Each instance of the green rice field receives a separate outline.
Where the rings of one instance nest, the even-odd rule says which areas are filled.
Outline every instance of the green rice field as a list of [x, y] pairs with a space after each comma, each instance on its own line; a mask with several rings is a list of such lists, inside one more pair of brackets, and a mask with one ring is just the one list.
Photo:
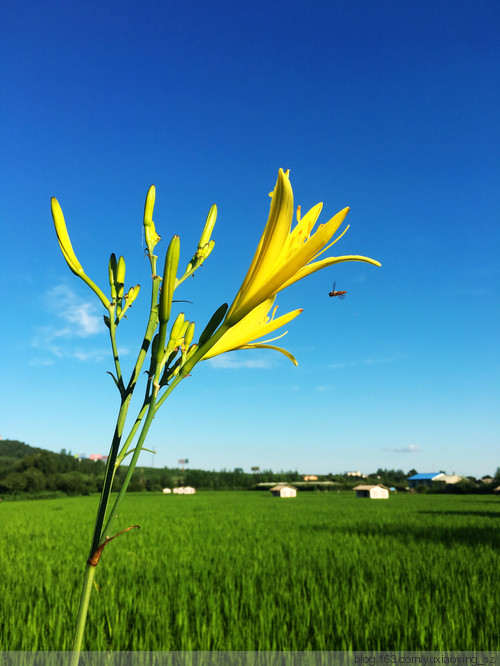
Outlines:
[[[128, 495], [123, 506], [119, 529], [139, 522], [141, 530], [127, 533], [106, 547], [96, 576], [98, 587], [92, 596], [83, 650], [236, 650], [500, 650], [500, 556], [500, 498], [490, 496], [413, 495], [399, 493], [388, 500], [357, 499], [352, 492], [303, 492], [295, 499], [276, 499], [266, 492], [200, 492], [194, 496]], [[0, 503], [0, 650], [69, 650], [86, 557], [98, 499], [91, 497]]]

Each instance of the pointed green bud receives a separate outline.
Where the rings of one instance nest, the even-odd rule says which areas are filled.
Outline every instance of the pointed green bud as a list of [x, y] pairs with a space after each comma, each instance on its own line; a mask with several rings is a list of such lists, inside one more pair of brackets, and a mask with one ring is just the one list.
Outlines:
[[182, 363], [181, 370], [182, 370], [181, 374], [183, 378], [189, 375], [190, 372], [195, 363], [192, 359], [195, 357], [197, 352], [198, 352], [199, 348], [198, 344], [193, 344], [188, 350], [185, 355], [181, 358]]
[[120, 255], [117, 265], [115, 273], [116, 277], [116, 286], [118, 300], [123, 298], [124, 286], [126, 267], [124, 257]]
[[186, 331], [184, 335], [184, 346], [187, 350], [191, 344], [192, 341], [194, 336], [195, 324], [194, 322], [189, 322], [189, 324]]
[[180, 338], [184, 339], [185, 335], [190, 323], [188, 320], [185, 320], [179, 336]]
[[185, 317], [184, 313], [180, 313], [177, 317], [172, 327], [170, 335], [169, 346], [175, 347], [178, 343], [178, 341], [181, 337], [182, 331], [185, 321]]
[[168, 322], [170, 315], [178, 265], [180, 252], [180, 241], [179, 236], [175, 235], [172, 239], [168, 248], [165, 262], [162, 286], [161, 290], [159, 306], [159, 318], [160, 324]]
[[228, 304], [224, 304], [219, 307], [210, 320], [204, 330], [200, 336], [198, 344], [201, 347], [204, 343], [208, 341], [223, 320], [225, 315], [228, 308]]
[[205, 226], [199, 241], [198, 248], [204, 247], [210, 240], [213, 229], [216, 221], [217, 215], [217, 208], [215, 204], [211, 207], [206, 220]]
[[126, 308], [130, 307], [132, 304], [136, 299], [139, 293], [140, 289], [140, 285], [136, 285], [135, 287], [130, 288], [128, 292], [126, 293], [124, 297], [126, 304]]
[[128, 309], [136, 299], [139, 293], [140, 289], [140, 285], [136, 285], [135, 287], [130, 288], [128, 292], [124, 295], [125, 304], [123, 309], [117, 308], [118, 321], [120, 321], [125, 314]]
[[136, 285], [135, 287], [130, 288], [130, 289], [125, 296], [125, 300], [126, 300], [128, 305], [130, 306], [136, 299], [139, 293], [140, 289], [140, 285]]
[[84, 273], [83, 269], [75, 254], [71, 244], [64, 217], [61, 207], [56, 198], [52, 196], [51, 203], [51, 210], [54, 223], [59, 244], [66, 261], [73, 273], [81, 277]]
[[202, 247], [198, 250], [198, 255], [203, 262], [211, 253], [215, 245], [215, 241], [211, 240], [211, 241]]
[[198, 348], [198, 344], [194, 343], [196, 344], [191, 345], [187, 353], [186, 360], [190, 358], [196, 351]]
[[153, 338], [151, 345], [151, 354], [152, 366], [151, 366], [153, 369], [155, 359], [156, 359], [158, 351], [159, 343], [159, 335], [157, 332]]
[[110, 318], [108, 316], [104, 315], [103, 316], [104, 322], [107, 327], [110, 328]]
[[52, 196], [51, 203], [51, 210], [55, 228], [59, 244], [64, 257], [69, 267], [73, 273], [79, 277], [91, 288], [101, 301], [105, 308], [109, 308], [110, 302], [101, 290], [85, 273], [73, 250], [67, 229], [63, 213], [61, 208], [56, 198]]
[[161, 238], [156, 232], [153, 220], [153, 214], [156, 190], [154, 184], [149, 188], [146, 199], [143, 220], [145, 238], [149, 253], [151, 256], [153, 253], [153, 249]]
[[116, 303], [117, 298], [116, 287], [116, 270], [117, 266], [116, 257], [113, 252], [110, 257], [108, 268], [109, 280], [110, 285], [111, 289], [111, 296], [112, 300]]

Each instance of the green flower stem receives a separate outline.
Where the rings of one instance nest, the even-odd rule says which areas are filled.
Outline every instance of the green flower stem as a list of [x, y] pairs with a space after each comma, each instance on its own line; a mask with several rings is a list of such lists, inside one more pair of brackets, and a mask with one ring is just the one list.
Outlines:
[[110, 319], [110, 336], [111, 340], [112, 350], [116, 373], [117, 385], [123, 400], [125, 393], [125, 387], [123, 381], [119, 359], [119, 357], [116, 339], [116, 330], [115, 309], [115, 305], [113, 308], [109, 307]]
[[115, 462], [117, 457], [125, 420], [131, 397], [130, 393], [121, 404], [110, 451], [108, 458], [105, 472], [104, 483], [100, 498], [90, 553], [90, 558], [100, 543], [102, 531], [102, 527], [106, 513], [115, 472]]
[[124, 424], [131, 396], [130, 392], [127, 397], [121, 404], [110, 453], [108, 458], [103, 489], [101, 493], [89, 558], [87, 562], [76, 626], [72, 650], [73, 652], [70, 666], [77, 666], [79, 659], [87, 617], [89, 602], [97, 564], [90, 564], [91, 559], [105, 539], [102, 538], [103, 532], [102, 528], [107, 511], [112, 486], [116, 469], [115, 464]]
[[[150, 427], [160, 405], [155, 402], [155, 396], [152, 394], [145, 420], [124, 480], [117, 497], [109, 514], [108, 520], [102, 532], [103, 540], [111, 533], [113, 524], [117, 516], [118, 509], [125, 495], [127, 490], [144, 443]], [[180, 378], [176, 378], [168, 388], [162, 398], [166, 398], [180, 382]]]
[[[127, 388], [128, 393], [133, 391], [138, 378], [152, 339], [158, 323], [158, 306], [155, 304], [152, 306], [148, 323], [142, 345]], [[159, 281], [155, 280], [153, 284], [153, 299], [157, 298], [159, 287]]]
[[[158, 323], [157, 303], [160, 279], [153, 277], [150, 315], [142, 345], [127, 388], [122, 396], [122, 400], [112, 444], [106, 467], [105, 478], [98, 511], [92, 544], [91, 556], [102, 540], [102, 526], [104, 522], [116, 469], [116, 462], [126, 417], [132, 394], [152, 339], [153, 335]], [[116, 338], [115, 333], [116, 329], [111, 321], [110, 333], [114, 353], [118, 360], [118, 353], [116, 349]]]
[[71, 656], [70, 666], [78, 666], [79, 659], [83, 638], [85, 628], [90, 597], [94, 581], [95, 573], [97, 567], [87, 563], [80, 602], [76, 627]]
[[147, 411], [149, 403], [145, 401], [140, 411], [128, 436], [119, 453], [115, 463], [115, 470], [119, 467], [121, 463], [126, 456], [129, 448], [135, 436], [143, 418]]

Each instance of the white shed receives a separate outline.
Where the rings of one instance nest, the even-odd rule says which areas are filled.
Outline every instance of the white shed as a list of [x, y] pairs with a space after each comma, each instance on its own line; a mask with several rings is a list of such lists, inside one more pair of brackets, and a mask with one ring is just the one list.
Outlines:
[[378, 485], [359, 485], [353, 488], [356, 493], [356, 497], [365, 497], [373, 499], [388, 499], [389, 495], [389, 489], [379, 483]]
[[173, 491], [169, 488], [165, 488], [162, 490], [163, 494], [171, 494], [172, 492]]
[[195, 488], [191, 487], [179, 487], [173, 489], [173, 493], [176, 494], [195, 494], [196, 492]]
[[278, 484], [270, 489], [273, 496], [285, 498], [292, 498], [296, 497], [297, 493], [297, 488], [288, 484]]

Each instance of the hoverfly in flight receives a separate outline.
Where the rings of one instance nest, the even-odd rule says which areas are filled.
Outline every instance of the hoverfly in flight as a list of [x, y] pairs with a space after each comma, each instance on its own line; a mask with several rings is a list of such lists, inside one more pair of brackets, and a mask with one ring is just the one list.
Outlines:
[[337, 291], [335, 290], [336, 282], [333, 283], [332, 291], [327, 294], [331, 297], [338, 297], [341, 299], [343, 299], [345, 297], [346, 291]]

